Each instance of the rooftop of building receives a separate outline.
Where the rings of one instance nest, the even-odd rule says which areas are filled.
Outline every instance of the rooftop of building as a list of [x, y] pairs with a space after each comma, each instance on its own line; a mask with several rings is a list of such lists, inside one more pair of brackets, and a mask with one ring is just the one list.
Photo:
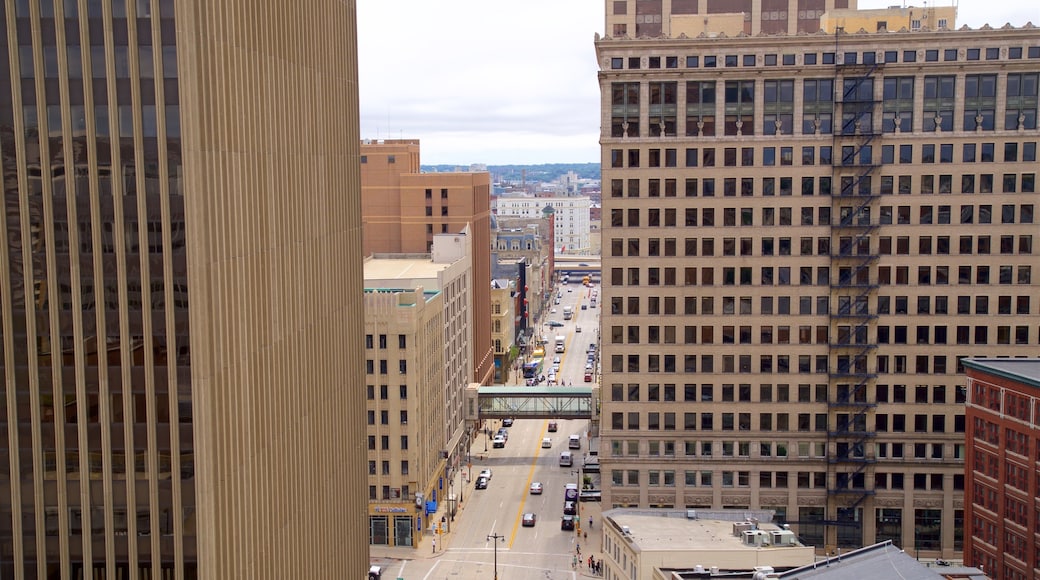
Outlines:
[[968, 567], [940, 565], [934, 567], [926, 566], [889, 541], [885, 541], [840, 555], [831, 556], [809, 565], [791, 569], [769, 578], [796, 580], [810, 579], [831, 580], [889, 580], [896, 578], [903, 580], [931, 580], [943, 578], [960, 578], [976, 580], [984, 580], [988, 577], [976, 568]]
[[1007, 378], [1035, 387], [1040, 389], [1040, 358], [978, 358], [974, 359], [964, 359], [965, 366], [971, 369]]
[[[644, 553], [654, 551], [740, 550], [779, 549], [804, 546], [795, 537], [789, 546], [766, 546], [745, 544], [741, 533], [734, 533], [739, 525], [742, 529], [755, 529], [765, 532], [784, 532], [784, 528], [770, 522], [774, 512], [765, 510], [727, 510], [723, 511], [656, 509], [652, 510], [642, 509], [621, 508], [604, 512], [604, 518], [614, 523], [624, 536], [630, 539]], [[755, 528], [748, 527], [747, 522], [755, 522]]]
[[408, 280], [436, 278], [438, 274], [450, 267], [451, 263], [434, 263], [429, 254], [376, 254], [365, 259], [363, 264], [365, 284], [368, 285], [370, 280]]

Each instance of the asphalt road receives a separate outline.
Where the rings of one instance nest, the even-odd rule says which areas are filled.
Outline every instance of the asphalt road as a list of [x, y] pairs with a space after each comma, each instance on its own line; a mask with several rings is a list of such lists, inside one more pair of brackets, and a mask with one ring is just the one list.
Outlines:
[[[589, 516], [598, 523], [601, 506], [595, 502], [579, 502], [580, 529], [573, 531], [561, 531], [565, 483], [579, 483], [579, 469], [588, 444], [588, 420], [558, 420], [558, 432], [547, 433], [548, 420], [515, 420], [509, 431], [510, 436], [505, 448], [484, 450], [483, 440], [479, 438], [472, 448], [472, 465], [459, 474], [455, 490], [462, 488], [463, 506], [451, 525], [451, 533], [438, 538], [436, 551], [430, 538], [415, 552], [394, 552], [372, 547], [372, 561], [383, 566], [383, 579], [445, 579], [460, 580], [497, 578], [504, 579], [561, 580], [593, 575], [582, 565], [573, 566], [580, 545], [582, 563], [591, 553], [598, 558], [601, 539], [597, 524], [588, 530]], [[559, 328], [542, 327], [551, 351], [554, 335], [566, 334], [567, 351], [561, 355], [561, 369], [558, 380], [582, 385], [588, 345], [597, 339], [599, 307], [580, 310], [581, 303], [589, 304], [590, 288], [571, 283], [562, 288], [561, 304], [546, 319], [562, 320], [563, 305], [572, 305], [576, 316]], [[574, 450], [574, 466], [559, 467], [559, 454], [567, 449], [570, 434], [580, 435], [583, 449]], [[474, 489], [475, 477], [486, 467], [494, 472], [487, 490]], [[537, 514], [537, 524], [532, 527], [523, 527], [520, 520], [526, 512]], [[530, 484], [537, 481], [545, 486], [542, 495], [530, 495]], [[541, 448], [543, 437], [552, 437], [552, 448]], [[495, 431], [501, 424], [495, 420], [490, 426]], [[546, 364], [550, 364], [555, 354], [550, 353]]]

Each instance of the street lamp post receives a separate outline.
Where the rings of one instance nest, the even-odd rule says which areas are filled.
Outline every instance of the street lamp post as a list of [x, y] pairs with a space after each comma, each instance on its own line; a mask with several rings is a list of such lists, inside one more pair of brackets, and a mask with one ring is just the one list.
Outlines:
[[572, 470], [571, 475], [578, 475], [577, 481], [578, 491], [578, 495], [575, 499], [575, 515], [576, 525], [575, 530], [578, 537], [580, 538], [582, 533], [581, 528], [580, 498], [581, 488], [582, 490], [581, 473], [581, 469], [576, 470]]
[[486, 539], [496, 542], [493, 544], [494, 548], [494, 580], [498, 580], [497, 565], [497, 541], [501, 541], [504, 542], [505, 536], [494, 533], [495, 534], [488, 535]]

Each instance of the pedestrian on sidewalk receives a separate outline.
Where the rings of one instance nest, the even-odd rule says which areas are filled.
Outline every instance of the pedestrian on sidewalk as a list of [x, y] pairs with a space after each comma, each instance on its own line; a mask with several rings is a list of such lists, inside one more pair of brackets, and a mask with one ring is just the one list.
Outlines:
[[437, 541], [435, 537], [432, 540], [432, 552], [435, 553], [436, 553], [437, 545]]
[[592, 516], [590, 516], [588, 522], [588, 528], [591, 529], [593, 528], [593, 520]]

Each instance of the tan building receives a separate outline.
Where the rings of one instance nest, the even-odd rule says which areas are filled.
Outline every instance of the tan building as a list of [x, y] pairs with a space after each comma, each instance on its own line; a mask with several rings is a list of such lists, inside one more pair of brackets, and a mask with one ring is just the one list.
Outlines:
[[596, 42], [602, 95], [603, 233], [603, 391], [601, 451], [605, 503], [612, 506], [772, 509], [807, 542], [829, 551], [887, 540], [927, 557], [958, 558], [964, 546], [964, 357], [1033, 354], [1040, 340], [1040, 305], [1032, 269], [1040, 266], [1036, 249], [1037, 79], [1040, 72], [1040, 32], [1034, 27], [1011, 29], [698, 39], [601, 39]]
[[633, 578], [663, 580], [686, 577], [705, 577], [713, 572], [735, 573], [794, 568], [813, 563], [817, 557], [814, 548], [800, 543], [792, 530], [770, 523], [771, 511], [742, 512], [732, 511], [615, 509], [602, 512], [604, 579]]
[[496, 361], [496, 384], [514, 384], [515, 369], [513, 367], [517, 356], [520, 352], [516, 346], [517, 292], [515, 280], [502, 279], [492, 281], [491, 297], [492, 301], [492, 337]]
[[[456, 470], [469, 445], [471, 434], [467, 429], [464, 410], [464, 393], [472, 375], [472, 350], [474, 320], [477, 316], [473, 309], [472, 262], [473, 249], [470, 243], [470, 236], [464, 233], [435, 235], [432, 255], [378, 255], [365, 259], [365, 285], [370, 288], [422, 288], [440, 293], [443, 308], [441, 334], [438, 344], [443, 351], [443, 363], [438, 385], [442, 392], [438, 409], [425, 409], [440, 417], [438, 430], [425, 432], [421, 435], [447, 455], [446, 469], [450, 472]], [[376, 375], [382, 375], [382, 363], [378, 363], [380, 368]], [[423, 491], [412, 486], [413, 491]]]
[[490, 312], [491, 250], [490, 175], [486, 172], [422, 173], [420, 167], [419, 140], [394, 140], [364, 141], [361, 146], [362, 209], [364, 224], [364, 254], [383, 253], [431, 253], [434, 235], [461, 233], [468, 225], [473, 250], [472, 309], [481, 315], [474, 319], [473, 381], [490, 385], [493, 375], [494, 356], [491, 342], [490, 319], [486, 314]]
[[0, 398], [0, 578], [321, 578], [366, 569], [369, 549], [356, 531], [364, 526], [363, 422], [361, 287], [361, 228], [354, 2], [270, 3], [260, 12], [252, 2], [158, 1], [148, 2], [12, 2], [3, 9], [6, 42], [0, 43], [0, 146], [3, 171], [0, 368], [4, 384]]
[[[418, 548], [423, 534], [428, 533], [429, 523], [425, 509], [427, 500], [442, 501], [436, 489], [437, 479], [446, 476], [447, 461], [443, 458], [446, 391], [444, 387], [445, 351], [443, 344], [445, 324], [444, 293], [417, 287], [410, 289], [371, 287], [365, 290], [366, 397], [368, 466], [369, 544]], [[385, 260], [401, 266], [413, 260]], [[380, 270], [390, 264], [372, 264], [371, 270]]]
[[825, 12], [837, 9], [853, 9], [857, 7], [856, 0], [605, 0], [606, 14], [606, 35], [615, 38], [679, 38], [682, 34], [689, 38], [723, 35], [732, 37], [738, 35], [814, 33], [820, 29], [820, 20]]

